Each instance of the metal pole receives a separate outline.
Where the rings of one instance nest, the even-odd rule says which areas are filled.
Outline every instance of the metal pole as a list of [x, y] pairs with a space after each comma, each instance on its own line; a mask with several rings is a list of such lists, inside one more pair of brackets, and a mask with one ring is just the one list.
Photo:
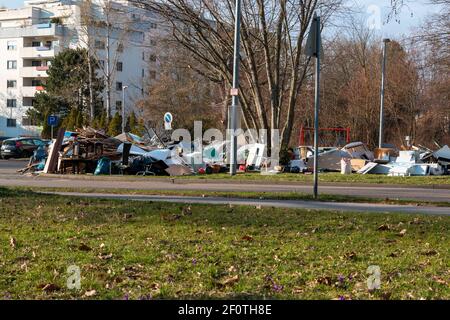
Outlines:
[[379, 139], [379, 148], [383, 147], [384, 134], [383, 136], [384, 130], [384, 106], [385, 84], [386, 71], [387, 51], [387, 45], [390, 41], [390, 39], [383, 39], [384, 46], [383, 47], [383, 55], [382, 70], [381, 91], [381, 97], [380, 114], [380, 118]]
[[54, 127], [52, 124], [51, 129], [51, 140], [53, 140], [53, 135], [54, 137], [53, 130], [54, 132]]
[[125, 103], [125, 90], [129, 87], [127, 86], [123, 86], [122, 91], [122, 133], [125, 133], [126, 121]]
[[235, 92], [232, 97], [232, 102], [230, 116], [230, 125], [229, 127], [231, 131], [230, 166], [230, 175], [236, 175], [237, 167], [237, 137], [235, 133], [237, 129], [237, 109], [239, 105], [239, 99], [238, 92], [235, 91], [239, 89], [239, 76], [240, 54], [240, 36], [241, 14], [241, 0], [236, 0], [235, 5], [235, 24], [234, 47], [233, 76], [233, 88]]
[[319, 121], [320, 99], [320, 71], [321, 37], [320, 33], [321, 31], [320, 18], [321, 17], [317, 16], [316, 31], [316, 66], [315, 71], [316, 75], [315, 80], [315, 120], [314, 143], [314, 198], [317, 199], [318, 197], [318, 182], [319, 160], [319, 156], [318, 158], [319, 150]]

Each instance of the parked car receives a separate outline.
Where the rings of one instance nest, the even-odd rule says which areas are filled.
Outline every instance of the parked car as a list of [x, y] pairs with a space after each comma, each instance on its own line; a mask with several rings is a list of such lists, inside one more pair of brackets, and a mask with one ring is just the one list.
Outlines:
[[3, 141], [0, 150], [0, 157], [4, 159], [15, 158], [22, 158], [31, 157], [36, 149], [41, 145], [45, 145], [48, 143], [43, 140], [38, 138], [27, 138], [21, 137], [23, 138], [16, 138], [8, 139]]
[[8, 137], [0, 136], [0, 145], [1, 147], [1, 143], [5, 140], [10, 139], [13, 137]]

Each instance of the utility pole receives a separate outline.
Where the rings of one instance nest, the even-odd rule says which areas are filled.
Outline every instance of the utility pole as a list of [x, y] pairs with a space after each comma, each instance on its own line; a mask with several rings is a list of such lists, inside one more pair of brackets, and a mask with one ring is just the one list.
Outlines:
[[235, 5], [235, 24], [234, 47], [233, 76], [232, 101], [230, 113], [230, 123], [229, 128], [231, 132], [230, 163], [230, 175], [236, 175], [237, 169], [237, 138], [236, 134], [237, 128], [237, 111], [239, 104], [239, 77], [240, 55], [240, 38], [241, 16], [241, 0], [236, 0]]
[[383, 136], [384, 130], [384, 106], [385, 86], [386, 72], [387, 50], [387, 44], [392, 40], [388, 39], [383, 39], [383, 55], [382, 70], [381, 91], [381, 99], [380, 114], [380, 118], [379, 139], [379, 148], [383, 147], [384, 134]]
[[125, 96], [125, 92], [127, 88], [128, 90], [128, 86], [123, 86], [122, 89], [122, 133], [125, 133], [126, 121], [126, 114], [125, 107], [126, 109]]

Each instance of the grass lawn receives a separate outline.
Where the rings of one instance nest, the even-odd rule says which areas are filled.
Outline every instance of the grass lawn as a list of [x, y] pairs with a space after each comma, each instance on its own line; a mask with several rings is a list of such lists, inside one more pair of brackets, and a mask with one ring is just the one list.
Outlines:
[[[189, 207], [179, 204], [94, 200], [35, 194], [31, 192], [0, 188], [0, 299], [88, 299], [237, 298], [332, 299], [449, 299], [450, 258], [449, 247], [450, 217], [372, 214], [344, 214], [335, 212], [266, 208], [195, 205]], [[371, 264], [381, 267], [381, 290], [368, 291], [366, 270]], [[81, 271], [81, 290], [66, 289], [67, 267], [77, 265]]]
[[399, 205], [414, 205], [427, 206], [450, 207], [450, 198], [448, 202], [426, 201], [411, 199], [378, 198], [340, 195], [320, 194], [318, 199], [314, 199], [314, 195], [296, 192], [263, 192], [241, 191], [232, 192], [226, 191], [176, 190], [157, 190], [135, 189], [112, 189], [90, 188], [86, 187], [82, 188], [76, 188], [70, 187], [62, 188], [46, 187], [42, 188], [34, 187], [12, 187], [11, 190], [16, 190], [36, 192], [64, 192], [87, 193], [119, 194], [136, 195], [153, 195], [176, 196], [211, 197], [234, 198], [276, 200], [295, 200], [310, 201], [333, 202], [373, 203]]
[[[228, 174], [223, 173], [221, 174], [182, 176], [172, 177], [156, 176], [124, 176], [114, 175], [113, 177], [107, 176], [99, 176], [87, 175], [75, 176], [65, 175], [64, 177], [70, 177], [74, 179], [103, 179], [124, 180], [147, 179], [204, 180], [218, 181], [222, 180], [238, 182], [255, 182], [278, 183], [313, 183], [313, 175], [309, 174], [296, 174], [286, 173], [274, 175], [265, 175], [258, 173], [239, 173], [233, 177]], [[363, 175], [359, 174], [345, 175], [338, 173], [320, 173], [319, 178], [320, 182], [331, 183], [376, 184], [387, 184], [398, 185], [419, 186], [450, 185], [450, 175], [444, 176], [423, 176], [401, 177], [392, 177], [384, 175]], [[58, 178], [62, 176], [57, 175]]]
[[[360, 183], [383, 184], [417, 185], [450, 185], [450, 176], [423, 176], [401, 177], [392, 177], [384, 175], [363, 175], [359, 174], [343, 175], [339, 173], [319, 173], [319, 180], [322, 182], [339, 183]], [[251, 180], [259, 181], [292, 182], [298, 182], [313, 183], [313, 175], [307, 174], [296, 174], [286, 173], [275, 175], [264, 175], [257, 173], [241, 173], [231, 178], [235, 180], [253, 181]], [[181, 177], [184, 179], [230, 179], [228, 174], [215, 174], [211, 175], [202, 175]]]

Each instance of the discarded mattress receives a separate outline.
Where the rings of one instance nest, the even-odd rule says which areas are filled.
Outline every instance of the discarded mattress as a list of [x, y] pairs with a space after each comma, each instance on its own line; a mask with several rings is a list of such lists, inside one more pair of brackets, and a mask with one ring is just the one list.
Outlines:
[[[327, 171], [341, 171], [341, 159], [346, 158], [351, 159], [352, 157], [347, 151], [342, 150], [334, 149], [336, 150], [327, 151], [319, 154], [318, 158], [319, 160], [319, 169]], [[308, 168], [311, 170], [314, 165], [314, 157], [309, 157], [307, 163]]]

